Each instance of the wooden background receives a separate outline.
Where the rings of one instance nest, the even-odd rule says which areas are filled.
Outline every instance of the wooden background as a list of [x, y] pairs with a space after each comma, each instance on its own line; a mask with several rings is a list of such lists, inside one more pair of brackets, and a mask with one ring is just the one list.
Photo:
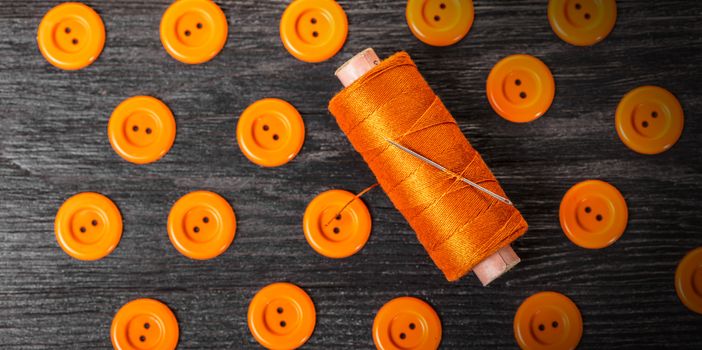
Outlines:
[[[557, 39], [547, 22], [545, 1], [475, 0], [476, 20], [467, 38], [452, 47], [434, 48], [421, 43], [409, 32], [404, 15], [405, 1], [352, 0], [340, 1], [350, 20], [349, 38], [341, 52], [324, 64], [307, 64], [292, 58], [281, 45], [278, 24], [288, 1], [218, 1], [230, 23], [228, 42], [219, 55], [206, 64], [190, 66], [175, 61], [164, 51], [158, 36], [159, 19], [171, 1], [87, 1], [102, 17], [108, 31], [105, 49], [95, 64], [76, 72], [61, 71], [48, 64], [38, 52], [35, 36], [41, 17], [59, 1], [0, 1], [0, 349], [87, 349], [110, 348], [109, 329], [113, 315], [124, 303], [139, 297], [154, 297], [168, 304], [180, 320], [180, 349], [236, 349], [257, 347], [246, 325], [246, 307], [256, 291], [269, 283], [288, 280], [306, 289], [316, 303], [318, 323], [306, 349], [372, 349], [371, 327], [376, 310], [395, 296], [414, 295], [429, 301], [439, 313], [444, 327], [442, 349], [516, 348], [511, 322], [518, 306], [528, 295], [548, 289], [566, 294], [580, 307], [584, 321], [583, 349], [702, 348], [702, 316], [687, 310], [677, 298], [673, 284], [676, 265], [686, 252], [702, 244], [700, 205], [702, 185], [701, 144], [702, 73], [702, 1], [618, 1], [617, 27], [603, 43], [580, 49]], [[524, 262], [486, 289], [471, 275], [452, 285], [433, 265], [407, 224], [379, 188], [363, 197], [373, 216], [373, 234], [362, 252], [343, 260], [326, 259], [313, 251], [302, 236], [301, 219], [307, 203], [324, 189], [341, 188], [356, 192], [375, 182], [371, 173], [341, 132], [325, 106], [340, 87], [332, 72], [355, 53], [372, 45], [382, 57], [407, 49], [530, 224], [530, 231], [513, 245]], [[191, 261], [178, 253], [167, 238], [166, 220], [170, 207], [180, 196], [201, 188], [221, 193], [235, 208], [239, 227], [232, 248], [213, 261]], [[607, 249], [587, 250], [575, 246], [563, 235], [558, 222], [558, 205], [567, 188], [590, 177], [609, 181], [625, 195], [631, 216], [623, 238]], [[645, 83], [664, 86], [678, 97], [686, 112], [683, 136], [671, 150], [658, 156], [640, 156], [624, 146], [614, 130], [614, 111], [622, 95]], [[280, 97], [294, 104], [304, 117], [307, 134], [303, 150], [290, 164], [265, 170], [247, 161], [234, 140], [237, 117], [251, 103], [263, 97]], [[501, 58], [514, 53], [533, 54], [551, 68], [558, 86], [554, 102], [546, 116], [524, 126], [507, 122], [494, 113], [485, 98], [485, 80], [492, 66]], [[115, 252], [98, 262], [73, 260], [60, 249], [53, 235], [53, 220], [60, 203], [80, 191], [98, 191], [116, 202], [124, 217], [124, 234]], [[137, 94], [154, 95], [170, 106], [177, 120], [177, 138], [171, 151], [158, 163], [138, 167], [121, 159], [111, 148], [106, 133], [108, 117], [120, 101]]]

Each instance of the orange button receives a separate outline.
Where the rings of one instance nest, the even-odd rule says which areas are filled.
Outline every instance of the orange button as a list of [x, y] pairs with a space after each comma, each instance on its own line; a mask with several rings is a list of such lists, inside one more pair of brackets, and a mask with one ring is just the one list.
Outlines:
[[612, 244], [620, 238], [626, 228], [628, 219], [628, 208], [623, 196], [615, 187], [605, 182], [597, 180], [589, 180], [578, 183], [568, 190], [561, 202], [559, 211], [560, 223], [565, 234], [572, 242], [581, 247], [591, 249], [597, 249], [606, 247]]
[[51, 9], [43, 18], [38, 28], [37, 39], [39, 50], [48, 62], [57, 67], [66, 70], [76, 70], [86, 67], [96, 60], [103, 50], [105, 39], [105, 28], [100, 16], [91, 8], [81, 3], [71, 2], [65, 2]]
[[513, 325], [516, 340], [521, 349], [528, 350], [566, 350], [575, 349], [581, 338], [583, 331], [582, 317], [578, 308], [569, 298], [562, 294], [554, 292], [540, 292], [529, 297], [521, 304], [515, 316]]
[[267, 98], [255, 102], [243, 112], [238, 122], [236, 131], [238, 144], [244, 155], [251, 161], [256, 164], [267, 167], [273, 167], [282, 165], [290, 161], [298, 154], [304, 142], [305, 134], [304, 123], [300, 114], [292, 105], [285, 101], [273, 98]]
[[69, 255], [80, 260], [96, 260], [105, 257], [115, 249], [121, 238], [123, 228], [122, 217], [116, 205], [108, 198], [101, 194], [90, 192], [85, 192], [74, 195], [63, 203], [56, 214], [55, 223], [55, 234], [60, 247]]
[[157, 99], [149, 96], [136, 96], [128, 99], [119, 104], [112, 113], [108, 125], [108, 136], [112, 147], [118, 155], [130, 162], [138, 164], [144, 164], [154, 162], [163, 157], [170, 149], [174, 142], [176, 131], [175, 120], [171, 111], [164, 103]]
[[532, 56], [519, 54], [506, 57], [498, 62], [493, 68], [488, 76], [486, 89], [489, 102], [497, 114], [510, 121], [519, 123], [532, 121], [543, 115], [549, 108], [553, 100], [555, 92], [555, 85], [553, 77], [547, 66], [540, 60]]
[[216, 193], [205, 191], [195, 191], [187, 194], [179, 199], [172, 207], [168, 219], [168, 232], [170, 240], [179, 252], [188, 257], [200, 260], [210, 259], [218, 256], [225, 252], [231, 244], [235, 236], [236, 228], [236, 219], [234, 211], [228, 202]]
[[474, 18], [474, 9], [472, 0], [408, 0], [406, 10], [406, 19], [409, 27], [413, 34], [424, 43], [434, 46], [448, 46], [454, 44], [459, 41], [467, 35], [472, 25]]
[[172, 57], [181, 62], [189, 64], [199, 64], [209, 61], [221, 51], [225, 44], [228, 34], [228, 26], [226, 18], [220, 7], [210, 0], [180, 0], [174, 2], [163, 14], [160, 26], [160, 35], [163, 46]]
[[656, 154], [661, 153], [669, 149], [677, 142], [681, 135], [684, 122], [683, 110], [679, 102], [673, 94], [662, 88], [654, 86], [644, 86], [632, 90], [623, 97], [616, 110], [615, 121], [616, 128], [620, 138], [630, 149], [643, 154]]
[[[371, 230], [371, 219], [369, 211], [360, 198], [355, 198], [355, 194], [342, 190], [330, 190], [320, 194], [311, 201], [306, 210], [303, 219], [303, 230], [308, 243], [320, 254], [330, 258], [344, 258], [352, 255], [362, 249], [369, 237]], [[344, 208], [339, 215], [337, 215], [342, 208]]]
[[251, 301], [248, 311], [248, 325], [254, 339], [267, 349], [295, 349], [305, 344], [312, 334], [316, 323], [316, 313], [314, 305], [308, 294], [300, 288], [290, 283], [273, 283], [260, 290]]
[[384, 350], [425, 350], [438, 349], [442, 335], [442, 326], [438, 315], [429, 304], [415, 297], [399, 297], [388, 302], [378, 311], [373, 324], [373, 339], [377, 349]]
[[613, 29], [616, 21], [617, 11], [615, 0], [550, 0], [548, 6], [548, 18], [553, 31], [564, 41], [577, 46], [588, 46], [593, 45], [603, 40]]
[[148, 349], [159, 350], [171, 350], [176, 348], [178, 342], [179, 330], [177, 319], [171, 310], [164, 304], [159, 301], [152, 299], [143, 298], [134, 300], [122, 306], [113, 319], [110, 334], [114, 350], [144, 350]]
[[679, 298], [687, 308], [699, 314], [702, 314], [702, 247], [698, 247], [687, 254], [678, 265], [675, 276], [675, 286], [677, 294]]
[[335, 55], [343, 46], [346, 40], [348, 31], [348, 20], [343, 8], [333, 0], [295, 0], [284, 11], [280, 24], [280, 36], [284, 46], [290, 54], [302, 61], [314, 63], [325, 61]]

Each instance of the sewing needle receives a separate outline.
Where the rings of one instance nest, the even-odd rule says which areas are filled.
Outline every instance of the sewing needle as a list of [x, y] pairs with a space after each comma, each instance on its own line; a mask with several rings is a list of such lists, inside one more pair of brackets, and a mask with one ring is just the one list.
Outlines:
[[[417, 158], [439, 170], [446, 173], [455, 174], [444, 167], [433, 161], [403, 146], [391, 140], [386, 138], [385, 140], [394, 146], [407, 153]], [[465, 183], [487, 194], [504, 203], [510, 205], [514, 205], [510, 200], [495, 193], [461, 176], [456, 174], [459, 179]]]

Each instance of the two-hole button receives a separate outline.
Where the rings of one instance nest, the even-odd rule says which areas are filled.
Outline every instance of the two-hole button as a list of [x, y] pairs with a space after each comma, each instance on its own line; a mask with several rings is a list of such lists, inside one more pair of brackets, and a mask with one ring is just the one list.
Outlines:
[[474, 9], [472, 0], [408, 0], [406, 8], [406, 19], [411, 32], [424, 43], [435, 46], [448, 46], [454, 44], [467, 35], [472, 25], [474, 18]]
[[615, 116], [615, 125], [619, 136], [626, 146], [639, 153], [646, 154], [658, 154], [671, 148], [678, 140], [682, 133], [684, 121], [684, 115], [682, 107], [676, 97], [665, 89], [655, 86], [642, 86], [631, 91], [624, 96], [618, 105]]
[[298, 154], [304, 142], [305, 134], [304, 122], [299, 112], [288, 102], [273, 98], [267, 98], [255, 102], [244, 110], [237, 124], [236, 134], [238, 145], [245, 156], [254, 163], [266, 167], [274, 167], [282, 165], [290, 161]]
[[579, 309], [568, 297], [559, 293], [551, 292], [540, 292], [529, 297], [521, 304], [515, 315], [513, 326], [516, 340], [521, 349], [528, 350], [564, 350], [575, 349], [580, 341], [583, 330], [582, 318]]
[[61, 248], [69, 255], [80, 260], [95, 260], [105, 257], [115, 249], [121, 238], [123, 226], [122, 217], [116, 205], [108, 198], [101, 194], [90, 192], [85, 192], [74, 195], [63, 203], [57, 213], [55, 220], [55, 236]]
[[67, 70], [77, 70], [87, 66], [97, 59], [103, 49], [105, 40], [105, 29], [101, 18], [93, 9], [81, 3], [67, 2], [52, 8], [43, 18], [38, 28], [37, 39], [39, 50], [48, 62], [59, 68]]
[[320, 194], [311, 201], [306, 210], [303, 219], [303, 229], [305, 237], [312, 248], [320, 254], [332, 258], [344, 258], [354, 254], [364, 247], [369, 237], [371, 230], [371, 218], [368, 209], [360, 198], [356, 198], [354, 194], [343, 190], [330, 190]]
[[303, 345], [310, 337], [314, 330], [316, 322], [316, 313], [314, 305], [308, 294], [300, 288], [290, 283], [275, 283], [262, 288], [251, 300], [248, 311], [248, 326], [255, 340], [268, 349], [295, 349]]
[[561, 201], [559, 212], [560, 224], [565, 234], [573, 243], [584, 248], [595, 249], [603, 248], [612, 244], [621, 237], [627, 225], [628, 217], [628, 207], [622, 194], [612, 185], [598, 180], [588, 180], [577, 184], [568, 190]]
[[509, 121], [522, 123], [531, 121], [540, 117], [547, 111], [553, 100], [555, 93], [555, 83], [549, 68], [540, 60], [532, 56], [519, 54], [506, 57], [498, 62], [492, 69], [487, 79], [486, 90], [488, 100], [495, 112]]
[[115, 152], [127, 161], [138, 164], [144, 164], [156, 161], [164, 156], [171, 148], [174, 142], [176, 133], [176, 125], [174, 117], [170, 110], [164, 103], [157, 99], [149, 96], [135, 96], [124, 101], [117, 106], [111, 115], [108, 125], [108, 135], [110, 143]]
[[209, 61], [221, 51], [226, 42], [228, 34], [228, 26], [225, 15], [219, 6], [210, 0], [180, 0], [173, 3], [163, 14], [160, 26], [160, 35], [163, 46], [170, 55], [177, 60], [189, 64], [199, 64]]
[[173, 206], [169, 214], [167, 227], [170, 240], [177, 250], [184, 255], [193, 259], [203, 260], [213, 258], [225, 252], [231, 244], [235, 236], [236, 228], [236, 217], [231, 205], [222, 197], [215, 193], [207, 191], [195, 191], [182, 196]]
[[113, 346], [118, 350], [171, 350], [176, 348], [179, 335], [178, 321], [172, 311], [164, 304], [157, 300], [144, 298], [131, 301], [120, 308], [113, 319], [110, 332]]
[[295, 0], [287, 7], [282, 16], [280, 23], [280, 36], [284, 46], [290, 54], [302, 61], [314, 63], [324, 61], [335, 55], [344, 45], [348, 32], [348, 20], [343, 8], [334, 0]]
[[617, 15], [616, 0], [550, 0], [548, 6], [548, 16], [549, 22], [554, 32], [564, 41], [577, 46], [586, 46], [593, 45], [603, 40], [612, 30], [615, 24]]
[[430, 305], [422, 300], [414, 297], [399, 297], [388, 302], [378, 311], [373, 324], [373, 339], [377, 349], [384, 350], [425, 350], [438, 349], [442, 335], [442, 326], [438, 315]]
[[684, 305], [692, 311], [702, 315], [702, 247], [698, 247], [687, 254], [681, 261], [676, 269], [675, 280], [675, 287], [677, 295]]

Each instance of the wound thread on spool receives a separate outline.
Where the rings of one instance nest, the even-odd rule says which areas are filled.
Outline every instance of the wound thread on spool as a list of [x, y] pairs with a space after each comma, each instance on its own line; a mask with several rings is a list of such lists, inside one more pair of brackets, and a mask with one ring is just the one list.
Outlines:
[[[527, 230], [527, 224], [517, 209], [483, 193], [444, 172], [437, 170], [388, 143], [388, 138], [442, 165], [450, 171], [473, 181], [493, 192], [506, 197], [501, 187], [479, 154], [469, 143], [444, 105], [428, 85], [407, 53], [400, 52], [382, 62], [349, 84], [340, 76], [346, 87], [329, 102], [329, 109], [354, 147], [362, 156], [397, 209], [402, 213], [433, 260], [449, 281], [458, 280], [483, 261], [491, 261], [511, 250], [508, 245]], [[507, 266], [488, 279], [486, 284], [512, 266]], [[363, 52], [360, 57], [366, 60], [370, 57]], [[512, 260], [517, 263], [516, 254]]]

